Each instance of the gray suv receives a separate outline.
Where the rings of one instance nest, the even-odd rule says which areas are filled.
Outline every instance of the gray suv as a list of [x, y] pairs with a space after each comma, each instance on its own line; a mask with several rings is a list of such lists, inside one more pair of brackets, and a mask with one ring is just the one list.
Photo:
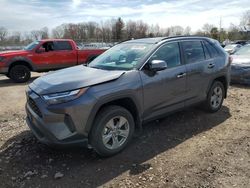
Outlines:
[[118, 153], [128, 144], [136, 130], [140, 130], [143, 122], [160, 118], [168, 114], [199, 103], [209, 112], [215, 112], [219, 110], [227, 93], [228, 86], [230, 79], [230, 59], [228, 54], [222, 49], [217, 41], [204, 37], [180, 37], [150, 38], [126, 41], [113, 47], [95, 59], [87, 66], [80, 65], [50, 73], [35, 80], [27, 89], [27, 101], [26, 108], [28, 125], [40, 142], [52, 145], [66, 145], [77, 144], [91, 147], [102, 156], [108, 156]]

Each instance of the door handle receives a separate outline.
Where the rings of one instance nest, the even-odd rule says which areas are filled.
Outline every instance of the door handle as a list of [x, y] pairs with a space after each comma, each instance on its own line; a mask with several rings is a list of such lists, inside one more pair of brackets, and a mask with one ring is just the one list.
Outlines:
[[209, 69], [214, 68], [215, 64], [214, 63], [210, 63], [208, 66], [208, 68], [211, 68]]
[[177, 75], [177, 78], [182, 78], [186, 76], [186, 73], [181, 73]]

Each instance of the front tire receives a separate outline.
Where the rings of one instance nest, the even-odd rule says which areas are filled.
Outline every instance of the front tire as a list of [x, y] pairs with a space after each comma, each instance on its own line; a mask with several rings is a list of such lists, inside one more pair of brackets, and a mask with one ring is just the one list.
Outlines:
[[126, 146], [131, 140], [133, 135], [135, 126], [134, 119], [130, 112], [126, 109], [122, 107], [118, 106], [108, 106], [100, 111], [98, 114], [93, 126], [92, 130], [90, 134], [90, 142], [95, 151], [101, 156], [105, 157], [114, 155], [123, 150]]
[[206, 111], [213, 113], [218, 111], [221, 107], [225, 96], [225, 90], [224, 86], [221, 82], [217, 81], [215, 81], [212, 85], [207, 95], [207, 100], [205, 102], [204, 106]]
[[13, 66], [10, 70], [8, 74], [11, 79], [15, 82], [18, 83], [22, 83], [27, 82], [30, 78], [31, 75], [30, 70], [27, 66], [23, 65], [17, 65]]

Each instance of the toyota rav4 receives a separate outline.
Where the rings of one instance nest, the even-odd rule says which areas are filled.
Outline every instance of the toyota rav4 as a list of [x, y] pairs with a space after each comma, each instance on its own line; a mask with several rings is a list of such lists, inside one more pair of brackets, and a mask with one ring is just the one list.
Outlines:
[[135, 131], [140, 130], [143, 122], [160, 118], [168, 114], [199, 103], [209, 112], [217, 112], [221, 107], [224, 99], [227, 95], [227, 91], [230, 78], [230, 59], [228, 54], [222, 49], [217, 41], [206, 37], [184, 36], [165, 38], [149, 38], [127, 41], [113, 47], [95, 59], [87, 66], [82, 65], [57, 71], [40, 77], [30, 84], [27, 90], [27, 102], [26, 106], [27, 116], [27, 123], [34, 134], [41, 142], [51, 145], [65, 145], [78, 144], [92, 147], [100, 156], [109, 156], [120, 152], [130, 142]]

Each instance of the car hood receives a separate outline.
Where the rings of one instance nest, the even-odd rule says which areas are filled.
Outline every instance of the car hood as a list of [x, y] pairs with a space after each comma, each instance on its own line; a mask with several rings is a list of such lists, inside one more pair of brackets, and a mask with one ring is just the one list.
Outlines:
[[5, 56], [3, 57], [9, 56], [13, 56], [27, 54], [28, 52], [24, 50], [16, 50], [14, 51], [4, 51], [0, 52], [0, 56]]
[[119, 78], [125, 71], [110, 71], [92, 68], [83, 66], [83, 65], [73, 67], [64, 69], [50, 73], [47, 74], [38, 78], [29, 85], [30, 88], [38, 94], [41, 95], [54, 93], [68, 91], [73, 90], [98, 84], [114, 80]]
[[250, 66], [250, 55], [232, 55], [233, 60], [232, 62], [232, 66]]

